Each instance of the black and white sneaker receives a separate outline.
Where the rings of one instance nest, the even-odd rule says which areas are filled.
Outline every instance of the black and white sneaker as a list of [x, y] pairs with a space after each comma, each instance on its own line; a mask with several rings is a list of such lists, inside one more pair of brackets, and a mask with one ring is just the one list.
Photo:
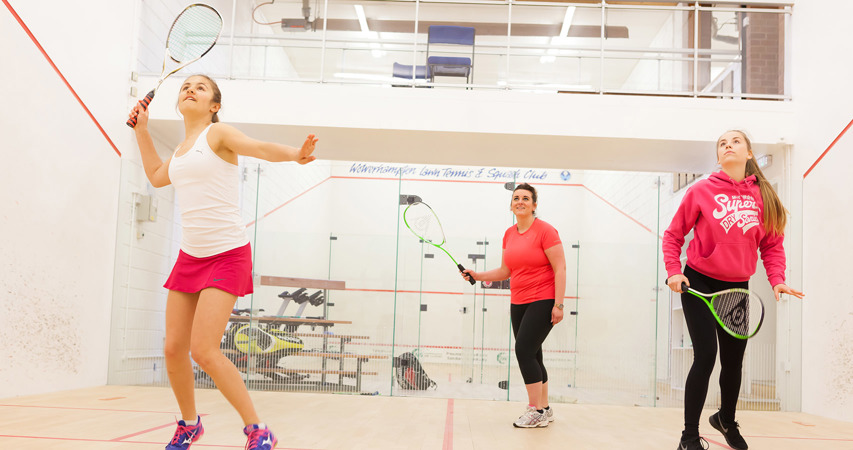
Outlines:
[[719, 431], [724, 437], [729, 446], [736, 450], [747, 450], [748, 446], [739, 431], [739, 425], [736, 421], [729, 423], [724, 423], [720, 417], [720, 412], [718, 411], [709, 418], [709, 421], [712, 427]]
[[707, 442], [703, 438], [699, 437], [694, 438], [682, 439], [678, 446], [676, 450], [708, 450], [709, 446]]

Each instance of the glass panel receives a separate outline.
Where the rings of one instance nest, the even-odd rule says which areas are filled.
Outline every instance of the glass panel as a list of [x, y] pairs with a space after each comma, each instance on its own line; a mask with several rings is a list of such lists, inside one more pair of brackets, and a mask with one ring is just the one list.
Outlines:
[[605, 90], [645, 92], [683, 93], [689, 90], [687, 83], [692, 74], [692, 42], [687, 32], [691, 25], [689, 13], [681, 10], [665, 9], [628, 9], [606, 8], [606, 30], [604, 72], [603, 81]]
[[[460, 174], [469, 173], [471, 168], [429, 168], [404, 177], [401, 181], [401, 197], [405, 203], [421, 200], [430, 206], [440, 221], [447, 242], [441, 248], [423, 242], [402, 223], [400, 232], [398, 285], [403, 307], [398, 317], [399, 330], [395, 346], [399, 352], [416, 347], [427, 374], [440, 386], [437, 392], [399, 389], [397, 395], [438, 395], [444, 397], [506, 399], [506, 391], [499, 388], [498, 383], [506, 379], [508, 315], [507, 292], [500, 289], [485, 289], [479, 284], [473, 286], [461, 278], [455, 263], [476, 271], [482, 271], [500, 264], [500, 250], [495, 248], [501, 241], [500, 220], [488, 222], [504, 212], [501, 208], [473, 207], [472, 202], [459, 199], [478, 198], [477, 204], [490, 205], [495, 196], [506, 196], [506, 191], [496, 183], [474, 183], [470, 185], [440, 180], [440, 176], [420, 175], [456, 171]], [[404, 203], [400, 211], [402, 215], [408, 205]]]
[[599, 8], [568, 6], [545, 6], [514, 3], [512, 7], [512, 42], [509, 85], [516, 89], [528, 88], [567, 91], [592, 91], [597, 89], [599, 81], [600, 61], [601, 12]]
[[[436, 84], [447, 85], [474, 84], [496, 86], [507, 82], [506, 61], [508, 5], [500, 5], [472, 2], [464, 3], [420, 2], [419, 13], [419, 51], [418, 60], [420, 64], [425, 64], [428, 58], [445, 58], [445, 63], [433, 65], [430, 73]], [[475, 31], [474, 48], [463, 43], [465, 39], [451, 40], [458, 43], [451, 44], [436, 38], [429, 44], [429, 31], [431, 26], [448, 26], [473, 27]], [[472, 66], [469, 73], [465, 71], [464, 62], [447, 62], [447, 58], [471, 59]]]
[[[237, 78], [254, 78], [302, 81], [319, 81], [322, 61], [322, 40], [323, 36], [321, 19], [325, 16], [322, 2], [312, 4], [308, 11], [303, 11], [303, 2], [296, 0], [286, 0], [259, 5], [251, 10], [251, 17], [240, 17], [237, 23], [245, 25], [236, 29], [233, 44], [233, 55], [231, 69], [231, 76]], [[224, 43], [216, 47], [229, 48]], [[223, 34], [225, 40], [231, 36]], [[307, 12], [309, 21], [304, 17]]]
[[407, 65], [410, 73], [412, 62], [415, 57], [415, 21], [416, 3], [412, 1], [358, 1], [335, 0], [329, 3], [329, 15], [326, 36], [326, 47], [324, 80], [330, 82], [365, 83], [388, 85], [402, 81], [411, 83], [411, 78], [404, 78], [404, 68], [397, 68], [396, 73], [401, 78], [395, 78], [395, 63]]
[[[700, 15], [700, 26], [702, 43], [700, 61], [700, 79], [699, 90], [703, 93], [740, 93], [742, 89], [742, 66], [741, 62], [742, 48], [742, 39], [741, 30], [743, 26], [743, 14], [729, 11], [703, 11]], [[710, 40], [706, 37], [710, 33]], [[706, 48], [711, 51], [704, 51]]]

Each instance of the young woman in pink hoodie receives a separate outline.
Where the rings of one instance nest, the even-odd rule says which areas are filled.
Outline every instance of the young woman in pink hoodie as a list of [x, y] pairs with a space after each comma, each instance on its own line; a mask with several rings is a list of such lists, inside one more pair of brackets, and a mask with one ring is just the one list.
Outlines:
[[[785, 285], [786, 259], [783, 244], [787, 212], [776, 193], [756, 163], [749, 140], [744, 132], [735, 130], [724, 133], [717, 141], [717, 158], [722, 170], [695, 184], [687, 191], [670, 225], [664, 234], [662, 247], [668, 276], [667, 284], [673, 291], [681, 293], [683, 310], [694, 351], [694, 360], [685, 384], [685, 426], [678, 449], [683, 450], [707, 449], [707, 444], [699, 435], [699, 420], [706, 396], [719, 342], [721, 369], [720, 377], [721, 409], [709, 418], [711, 425], [723, 434], [730, 447], [739, 450], [746, 450], [748, 446], [738, 430], [735, 414], [741, 382], [741, 369], [747, 341], [732, 337], [718, 325], [707, 306], [699, 299], [681, 290], [681, 284], [685, 283], [697, 291], [710, 293], [730, 288], [748, 288], [748, 281], [755, 271], [759, 251], [777, 301], [782, 293], [802, 298], [804, 294]], [[693, 229], [694, 236], [687, 249], [687, 262], [682, 271], [680, 256], [686, 235]]]

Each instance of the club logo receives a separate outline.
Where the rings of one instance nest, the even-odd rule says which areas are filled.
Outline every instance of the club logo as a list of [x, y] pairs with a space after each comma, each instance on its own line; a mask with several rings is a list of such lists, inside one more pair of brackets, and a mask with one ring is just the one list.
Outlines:
[[500, 364], [505, 364], [507, 361], [507, 353], [505, 352], [499, 352], [496, 357], [497, 362]]

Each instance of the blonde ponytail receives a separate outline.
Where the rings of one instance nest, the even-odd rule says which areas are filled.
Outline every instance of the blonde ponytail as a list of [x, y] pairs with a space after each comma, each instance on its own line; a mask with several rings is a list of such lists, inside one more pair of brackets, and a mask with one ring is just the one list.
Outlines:
[[[768, 234], [773, 235], [783, 235], [787, 220], [788, 211], [786, 210], [779, 197], [759, 167], [754, 157], [747, 160], [745, 176], [755, 175], [756, 176], [762, 199], [764, 211], [763, 216], [764, 227]], [[730, 130], [730, 132], [736, 132], [742, 135], [751, 154], [752, 150], [751, 142], [745, 132], [738, 130]]]
[[783, 235], [786, 224], [788, 211], [785, 208], [777, 194], [760, 169], [754, 158], [747, 160], [746, 171], [746, 176], [755, 175], [757, 179], [764, 208], [763, 214], [764, 228], [771, 235]]

